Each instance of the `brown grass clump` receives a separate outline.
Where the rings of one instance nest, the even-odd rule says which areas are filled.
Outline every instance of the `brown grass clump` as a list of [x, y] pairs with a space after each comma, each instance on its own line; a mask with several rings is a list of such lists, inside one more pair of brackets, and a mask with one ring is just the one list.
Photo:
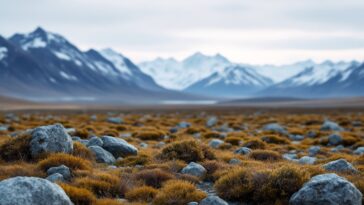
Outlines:
[[189, 202], [194, 201], [198, 202], [202, 200], [202, 199], [206, 197], [206, 195], [204, 192], [197, 190], [195, 186], [189, 182], [184, 181], [180, 180], [170, 180], [164, 184], [161, 190], [157, 195], [153, 202], [153, 204], [160, 205], [167, 205], [186, 204]]
[[146, 131], [139, 131], [133, 134], [133, 136], [142, 140], [159, 140], [164, 139], [162, 138], [166, 135], [163, 132], [155, 130], [148, 130]]
[[252, 172], [245, 169], [234, 169], [236, 170], [232, 170], [224, 176], [221, 177], [221, 178], [216, 181], [214, 186], [219, 196], [225, 199], [232, 200], [237, 200], [235, 201], [246, 199], [251, 194], [254, 189], [253, 184], [252, 182], [253, 178]]
[[100, 198], [102, 199], [97, 199], [95, 203], [93, 204], [96, 205], [125, 205], [125, 203], [123, 203], [117, 200], [118, 199], [104, 198]]
[[145, 202], [150, 202], [154, 199], [158, 192], [158, 190], [152, 187], [148, 186], [143, 186], [132, 189], [125, 194], [125, 198], [130, 201]]
[[161, 155], [160, 153], [160, 158], [165, 159], [173, 160], [176, 159], [182, 160], [186, 162], [192, 162], [201, 161], [205, 159], [214, 159], [215, 157], [213, 153], [207, 146], [200, 144], [193, 140], [188, 140], [186, 141], [182, 141], [173, 143], [163, 148]]
[[82, 188], [75, 187], [68, 184], [63, 183], [59, 183], [59, 184], [65, 192], [70, 198], [72, 202], [76, 205], [92, 205], [95, 203], [96, 199], [96, 198], [93, 194], [93, 193], [86, 189]]
[[36, 165], [22, 162], [19, 162], [17, 163], [3, 165], [0, 165], [0, 181], [4, 179], [5, 179], [18, 176], [27, 176], [40, 177], [44, 177], [44, 173], [40, 170], [38, 168]]
[[248, 156], [253, 159], [255, 160], [264, 161], [274, 161], [281, 160], [282, 158], [282, 157], [278, 152], [267, 150], [253, 150]]
[[229, 143], [233, 145], [239, 145], [239, 144], [242, 140], [241, 138], [234, 136], [228, 136], [224, 141], [227, 143]]
[[122, 191], [123, 187], [121, 187], [120, 179], [116, 176], [109, 175], [108, 177], [104, 176], [105, 178], [99, 177], [101, 176], [94, 176], [79, 178], [75, 179], [74, 183], [76, 186], [84, 188], [92, 192], [99, 197], [114, 197], [123, 195]]
[[203, 133], [203, 137], [208, 139], [209, 138], [220, 138], [221, 134], [218, 132], [212, 131], [214, 132], [208, 132], [204, 134]]
[[92, 163], [89, 161], [85, 159], [71, 155], [63, 153], [54, 153], [49, 155], [48, 156], [48, 157], [38, 162], [38, 167], [43, 170], [45, 171], [49, 169], [50, 167], [54, 167], [62, 165], [64, 165], [68, 167], [73, 170], [81, 169], [82, 170], [91, 170], [92, 168]]
[[157, 188], [159, 188], [163, 185], [161, 184], [169, 180], [174, 179], [174, 176], [168, 172], [160, 169], [151, 169], [149, 170], [143, 170], [139, 172], [134, 175], [134, 179], [139, 180], [137, 181], [142, 181], [145, 185], [150, 186]]
[[0, 146], [0, 159], [4, 160], [5, 161], [15, 161], [22, 160], [27, 161], [31, 160], [30, 147], [31, 135], [27, 134], [28, 135], [21, 135], [17, 137], [8, 139], [3, 143]]
[[118, 160], [116, 163], [117, 166], [131, 166], [140, 165], [144, 165], [148, 164], [151, 160], [152, 159], [148, 156], [144, 154], [140, 154], [136, 156], [129, 156], [125, 158], [121, 159], [123, 160]]
[[290, 142], [289, 140], [283, 137], [274, 135], [267, 135], [269, 136], [265, 136], [261, 137], [262, 141], [267, 142], [265, 143], [278, 144], [289, 144]]
[[94, 160], [94, 156], [93, 154], [86, 146], [79, 142], [74, 142], [73, 145], [73, 153], [71, 153], [75, 156], [83, 158], [90, 160]]
[[244, 143], [243, 146], [246, 147], [250, 148], [251, 149], [264, 149], [266, 147], [266, 143], [263, 141], [259, 139], [254, 139], [250, 140]]

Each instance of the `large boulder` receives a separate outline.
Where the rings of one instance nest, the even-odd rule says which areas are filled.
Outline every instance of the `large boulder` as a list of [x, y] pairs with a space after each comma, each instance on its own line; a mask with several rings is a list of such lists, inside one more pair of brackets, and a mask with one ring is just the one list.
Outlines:
[[182, 169], [181, 173], [191, 175], [198, 177], [204, 177], [207, 172], [207, 171], [203, 166], [199, 164], [194, 162], [190, 162], [187, 166]]
[[73, 150], [73, 144], [72, 139], [66, 132], [64, 127], [60, 124], [54, 124], [56, 125], [42, 126], [34, 129], [31, 133], [32, 138], [30, 142], [30, 150], [32, 157], [37, 157], [41, 154], [46, 153], [54, 153], [58, 152], [71, 153]]
[[0, 182], [0, 205], [50, 205], [48, 204], [57, 205], [71, 205], [73, 204], [62, 188], [56, 184], [44, 179], [33, 177], [15, 177], [4, 180]]
[[125, 157], [131, 155], [137, 155], [138, 149], [124, 140], [120, 138], [117, 138], [109, 136], [104, 136], [100, 138], [103, 142], [103, 144], [102, 148], [103, 148], [112, 154], [116, 158], [121, 157]]
[[94, 153], [95, 157], [97, 162], [102, 163], [112, 164], [115, 163], [116, 159], [115, 158], [112, 154], [101, 147], [96, 145], [94, 146], [89, 146], [90, 151]]
[[327, 171], [343, 172], [358, 173], [358, 171], [352, 164], [348, 162], [344, 159], [337, 159], [339, 160], [332, 161], [323, 165], [323, 168]]
[[289, 202], [290, 205], [308, 205], [306, 204], [317, 205], [321, 204], [330, 205], [361, 205], [362, 195], [360, 191], [351, 183], [345, 179], [335, 174], [322, 174], [314, 177], [302, 187], [299, 191], [292, 195]]
[[228, 205], [228, 203], [219, 197], [217, 196], [209, 196], [205, 198], [200, 202], [200, 204], [198, 205]]

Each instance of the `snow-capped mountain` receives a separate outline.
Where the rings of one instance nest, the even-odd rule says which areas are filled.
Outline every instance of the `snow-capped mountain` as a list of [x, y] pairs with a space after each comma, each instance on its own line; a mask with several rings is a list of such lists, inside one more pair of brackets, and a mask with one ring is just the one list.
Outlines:
[[296, 75], [280, 83], [274, 85], [259, 93], [260, 95], [279, 96], [308, 97], [327, 97], [350, 96], [364, 95], [364, 66], [357, 62], [342, 62], [334, 63], [330, 61], [326, 61], [307, 68]]
[[209, 76], [213, 73], [219, 71], [223, 69], [227, 66], [232, 64], [228, 59], [219, 54], [212, 56], [208, 56], [198, 52], [181, 61], [178, 61], [172, 58], [165, 59], [159, 58], [153, 61], [145, 62], [138, 64], [142, 71], [148, 74], [153, 77], [156, 82], [164, 87], [178, 90], [182, 90], [195, 83]]
[[60, 35], [48, 32], [41, 28], [37, 28], [36, 30], [28, 34], [16, 34], [8, 39], [0, 38], [0, 55], [1, 59], [0, 68], [0, 81], [1, 92], [11, 96], [33, 98], [50, 98], [61, 97], [85, 99], [89, 98], [106, 99], [120, 99], [129, 100], [129, 98], [138, 99], [157, 99], [162, 95], [164, 99], [170, 97], [179, 99], [187, 96], [180, 93], [172, 92], [163, 88], [156, 84], [152, 78], [141, 71], [132, 61], [120, 54], [109, 49], [98, 51], [92, 49], [84, 53]]
[[209, 76], [193, 84], [184, 90], [187, 92], [194, 93], [205, 95], [217, 96], [228, 97], [236, 97], [249, 96], [260, 90], [269, 86], [273, 84], [272, 80], [259, 74], [252, 68], [247, 66], [239, 65], [231, 65], [226, 67], [220, 71], [215, 72]]

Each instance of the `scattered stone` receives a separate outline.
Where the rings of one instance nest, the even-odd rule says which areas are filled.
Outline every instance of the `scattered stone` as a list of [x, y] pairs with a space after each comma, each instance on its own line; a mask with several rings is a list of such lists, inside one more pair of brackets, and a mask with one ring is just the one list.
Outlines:
[[[56, 173], [52, 174], [47, 177], [46, 176], [46, 180], [53, 182], [58, 182], [56, 181], [64, 182], [66, 181], [63, 176], [64, 175], [62, 175], [59, 173]], [[1, 201], [0, 203], [1, 205]]]
[[0, 125], [0, 131], [7, 131], [8, 130], [8, 126], [4, 125]]
[[294, 161], [296, 161], [298, 158], [297, 154], [293, 153], [286, 153], [282, 155], [283, 158], [287, 160]]
[[123, 119], [119, 117], [109, 117], [108, 119], [107, 117], [107, 122], [115, 124], [122, 124], [123, 123]]
[[342, 131], [345, 130], [336, 123], [328, 120], [327, 120], [322, 124], [322, 125], [320, 129], [322, 131]]
[[292, 195], [289, 202], [290, 205], [321, 204], [326, 204], [339, 205], [343, 204], [348, 205], [361, 205], [362, 199], [362, 195], [360, 191], [350, 182], [343, 178], [335, 174], [331, 173], [332, 174], [326, 174], [318, 175], [310, 179], [310, 181], [303, 185], [303, 186], [299, 191]]
[[103, 145], [103, 141], [98, 137], [95, 136], [91, 138], [88, 142], [86, 146], [88, 147], [91, 146], [98, 146], [102, 147]]
[[76, 136], [72, 136], [72, 140], [75, 141], [80, 141], [82, 139], [80, 137]]
[[52, 174], [58, 173], [62, 175], [65, 180], [70, 180], [71, 178], [71, 173], [70, 169], [66, 166], [65, 165], [61, 165], [57, 167], [52, 167], [47, 170], [47, 174], [50, 175], [54, 175]]
[[186, 174], [187, 174], [202, 178], [203, 177], [204, 177], [207, 171], [203, 166], [199, 164], [194, 162], [190, 162], [187, 166], [182, 169], [181, 173]]
[[328, 143], [329, 146], [338, 145], [342, 143], [342, 141], [343, 141], [341, 136], [337, 134], [331, 134], [328, 138], [329, 142]]
[[283, 128], [280, 124], [276, 123], [272, 123], [265, 125], [263, 128], [264, 131], [269, 131], [285, 135], [289, 134], [288, 133], [285, 128]]
[[296, 135], [290, 134], [289, 137], [291, 140], [296, 141], [301, 141], [305, 138], [304, 137], [303, 135]]
[[47, 153], [55, 153], [57, 152], [72, 153], [73, 149], [73, 144], [72, 139], [65, 131], [64, 127], [60, 124], [54, 124], [56, 125], [42, 126], [34, 129], [31, 134], [32, 138], [30, 144], [30, 150], [32, 157], [37, 158], [40, 154]]
[[357, 155], [364, 155], [364, 147], [358, 147], [353, 153]]
[[235, 154], [246, 155], [250, 153], [251, 152], [253, 151], [249, 148], [247, 147], [241, 147], [234, 151]]
[[209, 196], [205, 198], [200, 202], [200, 204], [198, 205], [228, 205], [228, 203], [219, 197], [217, 196]]
[[123, 133], [119, 135], [121, 136], [119, 137], [124, 138], [129, 138], [133, 135], [130, 133]]
[[166, 143], [162, 141], [158, 143], [153, 147], [160, 148], [164, 147]]
[[146, 148], [148, 147], [148, 144], [144, 142], [141, 142], [139, 145], [141, 146], [139, 147]]
[[304, 156], [302, 157], [298, 160], [299, 165], [300, 164], [307, 164], [311, 165], [315, 163], [316, 161], [316, 157]]
[[13, 178], [6, 179], [0, 182], [0, 204], [3, 205], [50, 205], [48, 204], [57, 205], [73, 205], [73, 204], [62, 188], [56, 184], [49, 181], [45, 179], [33, 177], [15, 177]]
[[95, 121], [97, 120], [97, 115], [92, 115], [90, 118], [90, 120]]
[[234, 158], [232, 158], [229, 162], [229, 164], [240, 164], [241, 162], [241, 160]]
[[186, 122], [182, 121], [184, 122], [177, 123], [179, 124], [177, 126], [181, 128], [188, 128], [192, 125], [190, 123]]
[[201, 133], [194, 133], [193, 136], [195, 138], [201, 138]]
[[178, 132], [178, 127], [173, 127], [169, 129], [170, 134], [171, 133], [175, 133]]
[[363, 126], [362, 122], [360, 121], [353, 121], [352, 124], [353, 127], [359, 127]]
[[212, 116], [208, 118], [206, 123], [206, 127], [212, 127], [216, 125], [218, 121], [218, 118], [216, 116]]
[[188, 203], [186, 204], [188, 205], [198, 205], [198, 202], [190, 202]]
[[219, 139], [212, 139], [211, 141], [210, 139], [209, 146], [213, 148], [217, 148], [225, 142]]
[[124, 140], [122, 139], [109, 136], [104, 136], [100, 138], [103, 140], [103, 144], [102, 148], [103, 148], [111, 153], [112, 153], [115, 158], [121, 157], [125, 157], [131, 155], [137, 155], [138, 151], [135, 147]]
[[320, 152], [321, 148], [320, 146], [312, 146], [308, 149], [309, 155], [310, 156], [312, 157], [315, 156]]
[[332, 161], [323, 165], [323, 168], [327, 171], [344, 172], [357, 173], [359, 172], [352, 164], [348, 162], [344, 159], [337, 159], [339, 160]]
[[317, 137], [317, 133], [313, 131], [310, 131], [307, 133], [307, 137], [310, 138], [316, 138]]
[[333, 148], [331, 148], [331, 151], [334, 152], [338, 152], [342, 151], [345, 147], [343, 145], [339, 145]]
[[98, 163], [102, 163], [111, 164], [115, 163], [116, 159], [115, 158], [112, 154], [101, 147], [99, 146], [93, 145], [95, 146], [89, 146], [90, 151], [94, 153], [96, 160]]
[[234, 130], [234, 129], [229, 127], [228, 123], [225, 123], [219, 127], [215, 129], [216, 131], [223, 132], [223, 134], [231, 132], [235, 131]]

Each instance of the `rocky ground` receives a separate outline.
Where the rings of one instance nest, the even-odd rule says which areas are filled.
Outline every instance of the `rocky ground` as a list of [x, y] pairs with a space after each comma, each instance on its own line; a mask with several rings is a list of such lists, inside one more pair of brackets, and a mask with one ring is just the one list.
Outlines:
[[195, 110], [177, 112], [171, 109], [160, 111], [102, 111], [32, 112], [0, 113], [0, 205], [55, 204], [94, 204], [98, 205], [115, 204], [154, 204], [158, 205], [187, 204], [213, 205], [240, 204], [362, 204], [364, 189], [364, 114], [357, 110], [302, 110], [296, 111], [220, 109], [203, 112]]

